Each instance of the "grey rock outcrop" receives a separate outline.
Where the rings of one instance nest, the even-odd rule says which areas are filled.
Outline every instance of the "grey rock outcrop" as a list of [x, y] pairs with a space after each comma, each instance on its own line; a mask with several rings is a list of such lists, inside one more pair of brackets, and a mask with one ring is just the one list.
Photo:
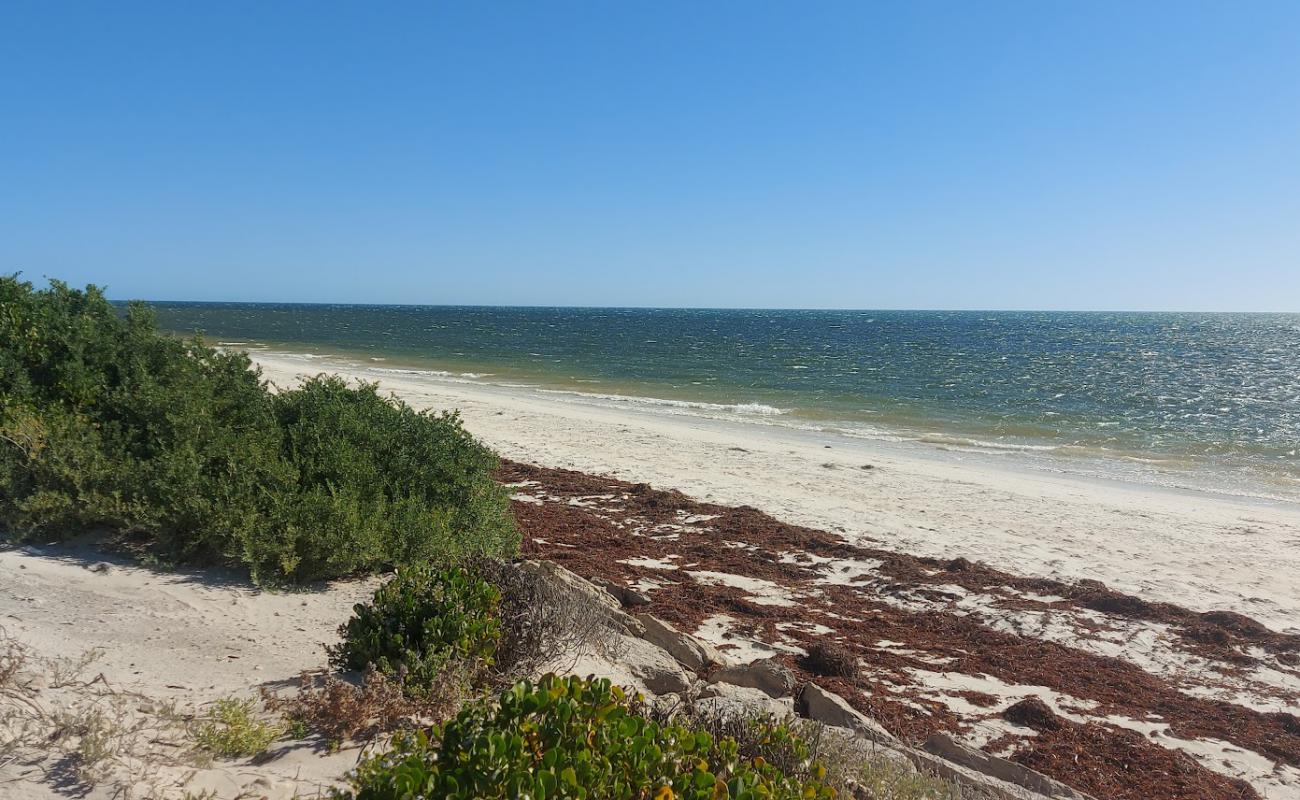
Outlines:
[[878, 723], [855, 709], [843, 698], [837, 694], [828, 691], [813, 683], [808, 683], [802, 688], [795, 706], [800, 714], [812, 720], [834, 727], [850, 729], [862, 737], [881, 744], [897, 746], [899, 741]]
[[712, 666], [725, 664], [726, 660], [715, 648], [691, 635], [678, 630], [670, 624], [650, 614], [638, 614], [635, 618], [644, 628], [643, 638], [666, 651], [690, 671], [699, 672]]
[[589, 581], [594, 585], [606, 591], [620, 606], [629, 608], [648, 605], [652, 602], [649, 596], [637, 589], [606, 579], [597, 577]]
[[756, 660], [747, 664], [723, 667], [708, 678], [710, 684], [723, 683], [762, 690], [771, 697], [778, 698], [791, 695], [797, 681], [792, 671], [772, 658]]
[[928, 770], [959, 784], [982, 790], [1010, 800], [1045, 797], [1055, 800], [1096, 800], [1092, 796], [1074, 789], [1047, 776], [1010, 761], [960, 744], [946, 734], [933, 732], [924, 744], [924, 752], [911, 751], [910, 756], [919, 768]]
[[746, 717], [754, 714], [775, 716], [778, 720], [794, 715], [794, 704], [791, 698], [773, 698], [762, 690], [722, 683], [702, 687], [696, 700], [696, 707], [703, 713], [727, 717]]
[[627, 673], [653, 695], [682, 694], [689, 692], [695, 677], [689, 673], [666, 651], [643, 639], [627, 636], [624, 640], [618, 660]]

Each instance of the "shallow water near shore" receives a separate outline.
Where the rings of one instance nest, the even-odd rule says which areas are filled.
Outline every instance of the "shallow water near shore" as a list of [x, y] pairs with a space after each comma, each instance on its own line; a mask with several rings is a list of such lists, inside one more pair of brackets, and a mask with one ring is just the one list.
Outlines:
[[593, 309], [194, 303], [154, 303], [161, 325], [174, 332], [202, 331], [213, 344], [335, 357], [379, 376], [409, 371], [443, 380], [501, 384], [540, 391], [574, 403], [633, 404], [658, 413], [710, 416], [999, 457], [1039, 468], [1287, 501], [1300, 501], [1300, 315], [1264, 314]]

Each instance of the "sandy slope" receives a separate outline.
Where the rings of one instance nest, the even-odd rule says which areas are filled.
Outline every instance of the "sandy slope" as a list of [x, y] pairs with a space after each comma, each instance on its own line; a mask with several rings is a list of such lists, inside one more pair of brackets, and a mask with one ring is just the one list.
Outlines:
[[[37, 702], [53, 713], [93, 693], [107, 709], [113, 697], [129, 697], [131, 715], [147, 701], [176, 700], [181, 713], [200, 712], [206, 703], [230, 695], [250, 696], [259, 685], [291, 684], [302, 671], [323, 667], [325, 660], [322, 643], [335, 641], [337, 626], [351, 614], [351, 606], [373, 589], [373, 581], [341, 583], [326, 592], [268, 593], [216, 571], [158, 573], [73, 546], [0, 550], [0, 627], [25, 645], [33, 662], [76, 662], [87, 652], [99, 650], [99, 657], [84, 670], [83, 679], [104, 678], [79, 694], [43, 686]], [[337, 778], [354, 763], [355, 751], [326, 759], [304, 747], [277, 751], [277, 757], [260, 766], [221, 764], [199, 770], [185, 762], [172, 764], [164, 747], [158, 763], [129, 776], [127, 785], [138, 784], [133, 797], [172, 797], [165, 788], [219, 789], [223, 796], [235, 796], [235, 789], [263, 776], [291, 797], [296, 783], [306, 791]], [[38, 765], [0, 762], [0, 796], [2, 800], [68, 796], [69, 787], [56, 793], [58, 765], [52, 761]], [[108, 780], [101, 792], [117, 791]]]
[[1216, 495], [1074, 478], [995, 465], [957, 453], [887, 445], [780, 428], [585, 402], [578, 397], [366, 369], [346, 362], [255, 352], [268, 380], [288, 386], [299, 376], [327, 370], [378, 381], [416, 407], [459, 408], [470, 431], [509, 458], [676, 488], [696, 497], [727, 505], [751, 505], [791, 522], [843, 532], [849, 539], [919, 555], [961, 556], [1013, 572], [1069, 580], [1097, 578], [1116, 589], [1201, 610], [1226, 609], [1249, 615], [1279, 630], [1300, 630], [1300, 509], [1296, 504], [1269, 504]]

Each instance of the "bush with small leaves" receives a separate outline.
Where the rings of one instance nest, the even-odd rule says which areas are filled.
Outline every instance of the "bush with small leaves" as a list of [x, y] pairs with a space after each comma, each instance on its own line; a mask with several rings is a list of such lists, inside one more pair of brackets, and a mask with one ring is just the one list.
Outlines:
[[329, 650], [332, 663], [340, 669], [361, 670], [372, 665], [383, 674], [398, 677], [408, 695], [425, 696], [448, 670], [460, 670], [470, 684], [492, 663], [501, 632], [497, 613], [501, 593], [491, 584], [461, 567], [415, 566], [400, 570], [395, 577], [376, 590], [370, 602], [354, 606], [354, 616], [339, 629], [344, 641]]
[[497, 702], [471, 705], [431, 736], [421, 732], [396, 738], [393, 749], [364, 761], [350, 777], [351, 790], [335, 796], [352, 800], [394, 800], [417, 797], [502, 799], [509, 798], [600, 798], [604, 800], [722, 800], [824, 800], [836, 794], [816, 776], [824, 771], [816, 764], [807, 765], [811, 780], [795, 779], [761, 757], [744, 757], [734, 739], [718, 739], [687, 726], [658, 723], [639, 713], [638, 703], [608, 681], [547, 675], [536, 684], [521, 681], [502, 694]]
[[160, 333], [149, 306], [138, 303], [118, 309], [94, 286], [79, 291], [55, 280], [43, 291], [13, 275], [0, 277], [0, 528], [8, 538], [51, 540], [89, 530], [108, 532], [152, 559], [173, 563], [243, 565], [262, 582], [305, 582], [432, 560], [452, 561], [481, 556], [510, 557], [520, 540], [509, 509], [508, 491], [491, 478], [498, 458], [466, 432], [455, 413], [420, 412], [378, 392], [376, 384], [351, 385], [339, 377], [317, 376], [292, 389], [271, 393], [246, 354], [206, 346], [198, 336], [184, 339]]

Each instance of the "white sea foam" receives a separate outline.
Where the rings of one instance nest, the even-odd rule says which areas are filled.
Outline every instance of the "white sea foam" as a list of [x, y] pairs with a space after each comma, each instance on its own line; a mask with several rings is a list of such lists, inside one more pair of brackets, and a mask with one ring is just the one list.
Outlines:
[[641, 405], [688, 411], [723, 412], [762, 416], [775, 416], [787, 414], [788, 410], [754, 402], [746, 403], [725, 404], [625, 395], [593, 393], [559, 389], [542, 389], [538, 391], [551, 395], [569, 396], [580, 399]]
[[1058, 445], [1038, 445], [1003, 442], [994, 442], [955, 436], [936, 434], [922, 435], [918, 440], [922, 443], [949, 447], [999, 451], [1018, 451], [1031, 452], [1040, 451], [1044, 452], [1058, 450]]

